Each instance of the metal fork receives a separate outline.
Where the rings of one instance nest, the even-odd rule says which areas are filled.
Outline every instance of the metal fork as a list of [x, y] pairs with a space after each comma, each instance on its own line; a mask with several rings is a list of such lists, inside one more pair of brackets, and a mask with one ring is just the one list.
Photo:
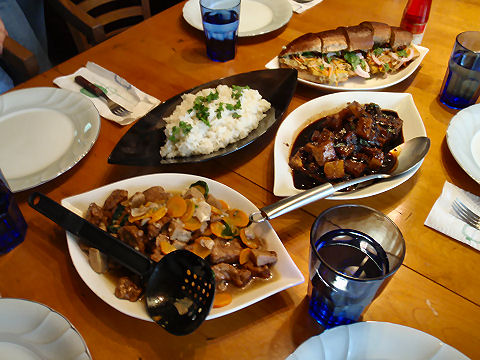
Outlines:
[[90, 92], [99, 97], [101, 97], [106, 100], [108, 107], [113, 114], [119, 116], [125, 116], [131, 113], [131, 111], [129, 111], [117, 103], [113, 101], [107, 96], [103, 90], [89, 81], [85, 78], [81, 76], [75, 76], [75, 82]]
[[459, 200], [457, 199], [456, 198], [452, 204], [452, 207], [454, 211], [458, 218], [475, 228], [480, 230], [480, 216], [475, 213]]

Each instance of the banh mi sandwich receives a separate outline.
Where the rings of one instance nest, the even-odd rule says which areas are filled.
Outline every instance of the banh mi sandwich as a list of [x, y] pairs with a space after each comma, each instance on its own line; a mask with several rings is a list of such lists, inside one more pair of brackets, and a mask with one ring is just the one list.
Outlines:
[[382, 23], [376, 22], [363, 22], [355, 26], [342, 27], [317, 33], [307, 33], [292, 41], [283, 48], [278, 57], [280, 67], [292, 68], [297, 69], [299, 78], [319, 83], [334, 85], [354, 77], [368, 78], [380, 75], [387, 76], [398, 71], [409, 64], [412, 60], [420, 55], [418, 51], [411, 43], [413, 35], [405, 30]]

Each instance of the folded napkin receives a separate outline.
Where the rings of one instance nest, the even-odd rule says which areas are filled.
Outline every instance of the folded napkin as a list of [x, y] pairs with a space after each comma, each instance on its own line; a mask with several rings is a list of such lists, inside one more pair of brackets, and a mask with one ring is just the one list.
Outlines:
[[442, 193], [435, 203], [426, 220], [425, 225], [441, 232], [444, 234], [469, 245], [480, 251], [480, 231], [472, 227], [456, 217], [451, 205], [455, 199], [459, 200], [476, 213], [480, 215], [480, 197], [463, 190], [448, 182], [445, 182]]
[[301, 13], [322, 2], [324, 0], [313, 0], [309, 2], [303, 3], [298, 2], [294, 0], [289, 0], [292, 6], [292, 10], [296, 13]]
[[[52, 81], [59, 87], [81, 93], [90, 98], [102, 117], [109, 119], [122, 125], [127, 125], [145, 115], [159, 104], [160, 100], [141, 91], [116, 74], [92, 62], [87, 62], [86, 66], [79, 69], [74, 73], [66, 76], [58, 77]], [[105, 89], [108, 97], [128, 110], [133, 112], [123, 117], [115, 115], [109, 110], [104, 99], [99, 98], [92, 95], [75, 82], [74, 79], [76, 75], [81, 75], [91, 82]]]

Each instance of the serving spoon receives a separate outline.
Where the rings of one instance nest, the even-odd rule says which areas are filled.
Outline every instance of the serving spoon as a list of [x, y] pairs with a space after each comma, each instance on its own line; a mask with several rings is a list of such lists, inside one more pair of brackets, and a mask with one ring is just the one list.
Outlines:
[[206, 260], [187, 250], [177, 250], [166, 255], [157, 263], [151, 260], [143, 254], [44, 195], [35, 191], [30, 195], [28, 202], [31, 207], [47, 217], [69, 232], [80, 237], [89, 245], [112, 257], [119, 263], [142, 277], [146, 285], [145, 300], [147, 311], [152, 320], [174, 335], [185, 335], [194, 331], [207, 317], [213, 303], [215, 284], [214, 273]]
[[283, 199], [273, 204], [264, 207], [250, 215], [250, 221], [256, 223], [271, 219], [284, 214], [311, 203], [329, 196], [340, 190], [362, 183], [378, 179], [385, 179], [394, 178], [404, 174], [413, 168], [424, 159], [430, 147], [430, 139], [427, 137], [415, 137], [401, 144], [390, 151], [397, 159], [395, 167], [390, 173], [377, 173], [353, 179], [335, 184], [327, 183], [321, 185], [292, 196]]

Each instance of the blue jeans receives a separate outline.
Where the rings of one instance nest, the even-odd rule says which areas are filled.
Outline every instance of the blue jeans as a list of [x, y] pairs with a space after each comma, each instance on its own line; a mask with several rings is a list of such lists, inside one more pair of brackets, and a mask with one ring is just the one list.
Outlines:
[[[38, 62], [40, 72], [46, 71], [52, 66], [47, 54], [47, 37], [46, 32], [43, 0], [0, 0], [0, 17], [4, 23], [10, 37], [32, 52], [35, 56]], [[13, 86], [13, 81], [8, 82], [8, 76], [4, 70], [0, 68], [0, 92], [7, 90]]]

